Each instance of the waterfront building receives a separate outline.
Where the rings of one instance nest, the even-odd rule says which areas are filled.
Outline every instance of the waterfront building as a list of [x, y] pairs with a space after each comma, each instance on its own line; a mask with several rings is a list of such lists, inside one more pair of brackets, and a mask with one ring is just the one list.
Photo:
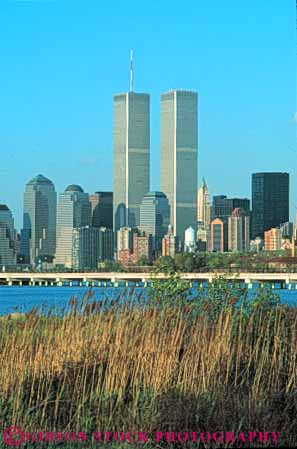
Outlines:
[[179, 241], [178, 237], [174, 235], [173, 226], [169, 224], [167, 234], [163, 237], [162, 242], [162, 256], [169, 256], [174, 257], [177, 252], [179, 252]]
[[113, 231], [105, 227], [99, 227], [83, 226], [85, 227], [73, 228], [72, 257], [72, 268], [77, 269], [97, 269], [100, 262], [113, 259]]
[[279, 228], [272, 228], [269, 230], [264, 232], [264, 241], [265, 251], [276, 251], [281, 249], [281, 243], [282, 239], [281, 236], [281, 232]]
[[140, 206], [143, 196], [149, 191], [150, 167], [150, 99], [149, 94], [130, 92], [128, 93], [118, 94], [114, 96], [114, 117], [113, 140], [114, 169], [113, 186], [114, 198], [113, 196], [114, 229], [116, 233], [121, 227], [135, 227], [140, 225]]
[[162, 248], [162, 240], [167, 231], [169, 223], [170, 217], [170, 210], [168, 200], [165, 194], [161, 192], [155, 191], [148, 193], [143, 197], [140, 208], [140, 230], [152, 235], [152, 245], [153, 253], [160, 253]]
[[211, 219], [211, 208], [209, 191], [206, 183], [205, 178], [203, 178], [202, 183], [202, 185], [198, 188], [197, 199], [197, 221], [204, 223], [206, 227], [210, 225]]
[[184, 251], [190, 253], [195, 252], [196, 246], [196, 233], [193, 227], [189, 227], [185, 232], [184, 243], [185, 241], [184, 247]]
[[271, 172], [269, 173], [256, 173], [252, 175], [252, 207], [251, 238], [264, 237], [264, 232], [272, 228], [279, 227], [281, 223], [289, 222], [289, 174], [281, 172]]
[[0, 204], [0, 267], [11, 266], [16, 264], [16, 252], [17, 238], [17, 234], [14, 227], [14, 220], [11, 212], [7, 205]]
[[231, 217], [228, 218], [228, 250], [235, 252], [244, 252], [249, 251], [250, 247], [250, 219], [245, 210], [241, 208], [235, 208], [232, 213]]
[[224, 252], [224, 246], [225, 248], [224, 239], [224, 223], [222, 219], [216, 218], [211, 223], [211, 237], [210, 250], [213, 252]]
[[198, 96], [196, 92], [181, 90], [172, 90], [161, 95], [161, 189], [166, 195], [169, 201], [170, 211], [170, 222], [173, 225], [174, 235], [178, 237], [181, 242], [184, 238], [185, 230], [190, 226], [195, 227], [197, 219], [197, 162], [198, 140]]
[[91, 227], [105, 227], [113, 230], [113, 192], [97, 192], [89, 195], [89, 200], [91, 204]]
[[212, 214], [212, 219], [218, 218], [222, 220], [224, 224], [224, 251], [228, 251], [229, 244], [228, 243], [228, 220], [232, 215], [233, 210], [236, 208], [244, 209], [248, 216], [250, 215], [250, 200], [246, 198], [228, 198], [224, 195], [218, 195], [213, 197]]
[[91, 204], [89, 200], [89, 195], [83, 191], [81, 187], [77, 185], [70, 185], [65, 189], [64, 193], [60, 194], [57, 210], [57, 242], [56, 259], [55, 261], [56, 265], [60, 265], [71, 268], [73, 260], [72, 254], [73, 244], [73, 229], [91, 225]]
[[56, 248], [56, 205], [57, 197], [54, 185], [51, 181], [42, 175], [38, 175], [27, 183], [25, 188], [24, 199], [23, 226], [21, 233], [21, 252], [26, 262], [35, 265], [37, 258], [54, 257]]

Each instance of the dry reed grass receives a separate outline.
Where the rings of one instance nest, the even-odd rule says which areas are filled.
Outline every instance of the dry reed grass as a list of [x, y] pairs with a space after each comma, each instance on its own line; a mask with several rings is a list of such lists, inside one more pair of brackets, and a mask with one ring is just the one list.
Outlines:
[[213, 322], [200, 315], [193, 315], [190, 308], [166, 307], [162, 308], [114, 307], [104, 311], [95, 305], [79, 314], [74, 303], [73, 312], [64, 317], [39, 316], [35, 310], [18, 320], [1, 320], [0, 325], [0, 392], [1, 420], [3, 425], [20, 424], [25, 428], [58, 431], [131, 430], [153, 432], [157, 430], [209, 431], [226, 430], [230, 431], [251, 430], [279, 431], [288, 445], [297, 444], [297, 311], [282, 306], [272, 310], [257, 310], [249, 317], [231, 307], [221, 312]]

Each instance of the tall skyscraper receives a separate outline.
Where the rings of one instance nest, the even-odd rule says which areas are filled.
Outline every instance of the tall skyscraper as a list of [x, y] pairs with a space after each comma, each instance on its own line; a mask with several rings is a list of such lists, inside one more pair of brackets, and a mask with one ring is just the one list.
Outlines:
[[16, 264], [16, 240], [17, 236], [16, 232], [14, 228], [14, 222], [12, 214], [10, 210], [6, 205], [0, 204], [0, 266], [7, 266]]
[[162, 240], [164, 236], [167, 232], [170, 221], [170, 210], [167, 197], [163, 192], [154, 191], [148, 193], [143, 197], [140, 209], [140, 229], [148, 234], [152, 234], [152, 244], [153, 252], [161, 252], [162, 248]]
[[113, 182], [114, 198], [114, 230], [116, 231], [121, 227], [129, 226], [132, 227], [138, 226], [140, 221], [140, 206], [142, 198], [149, 190], [150, 166], [150, 99], [149, 94], [130, 92], [121, 94], [114, 95], [114, 119], [113, 142], [114, 166]]
[[206, 226], [210, 225], [211, 219], [211, 208], [209, 192], [205, 179], [206, 178], [203, 178], [202, 183], [198, 190], [197, 201], [197, 221], [202, 222]]
[[249, 251], [250, 247], [250, 219], [247, 213], [244, 209], [240, 208], [235, 208], [232, 213], [232, 214], [228, 219], [228, 247], [229, 251], [238, 252], [244, 252]]
[[273, 172], [268, 173], [256, 173], [252, 175], [252, 225], [251, 238], [254, 239], [258, 237], [264, 238], [264, 232], [272, 228], [278, 227], [283, 223], [289, 221], [289, 173]]
[[71, 185], [66, 188], [65, 192], [59, 195], [59, 201], [57, 209], [57, 242], [56, 257], [55, 261], [56, 265], [62, 265], [70, 268], [72, 267], [73, 235], [73, 229], [90, 225], [91, 221], [91, 204], [89, 200], [89, 195], [83, 191], [81, 187], [77, 185]]
[[197, 92], [179, 90], [174, 90], [161, 95], [161, 190], [165, 193], [168, 198], [171, 212], [171, 217], [170, 221], [173, 226], [174, 234], [183, 240], [185, 231], [189, 226], [195, 227], [197, 218], [197, 164], [198, 130], [197, 118], [198, 100]]
[[91, 203], [92, 209], [91, 223], [92, 227], [105, 227], [113, 230], [113, 192], [96, 192], [89, 195], [89, 199]]
[[26, 184], [24, 199], [23, 227], [21, 235], [21, 252], [27, 262], [35, 265], [36, 259], [46, 256], [54, 257], [56, 246], [56, 205], [57, 197], [53, 182], [42, 175], [38, 175]]

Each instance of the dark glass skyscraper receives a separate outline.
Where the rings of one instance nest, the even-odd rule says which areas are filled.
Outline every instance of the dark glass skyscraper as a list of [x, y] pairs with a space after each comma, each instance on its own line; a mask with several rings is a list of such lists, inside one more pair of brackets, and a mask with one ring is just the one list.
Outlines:
[[256, 173], [252, 175], [252, 219], [251, 238], [264, 237], [264, 232], [272, 228], [280, 226], [280, 224], [289, 221], [289, 173], [270, 172], [272, 173]]

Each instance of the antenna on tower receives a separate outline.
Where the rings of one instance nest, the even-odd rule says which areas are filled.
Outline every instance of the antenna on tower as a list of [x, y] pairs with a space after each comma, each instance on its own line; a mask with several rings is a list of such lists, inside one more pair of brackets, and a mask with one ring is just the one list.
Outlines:
[[130, 92], [133, 92], [134, 86], [134, 75], [133, 58], [133, 49], [131, 49], [130, 54]]

